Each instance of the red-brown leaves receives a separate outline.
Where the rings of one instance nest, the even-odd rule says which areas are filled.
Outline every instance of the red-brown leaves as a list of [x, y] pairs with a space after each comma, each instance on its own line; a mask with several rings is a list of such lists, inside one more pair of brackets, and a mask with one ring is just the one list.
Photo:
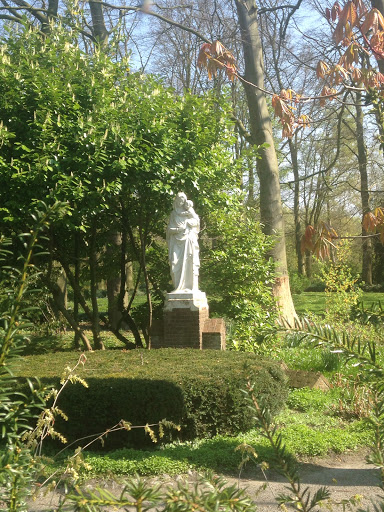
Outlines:
[[347, 49], [340, 59], [339, 62], [340, 67], [347, 71], [351, 69], [353, 65], [358, 63], [359, 61], [359, 49], [357, 44], [353, 43], [351, 43], [348, 47]]
[[308, 225], [301, 241], [301, 250], [303, 254], [306, 250], [310, 252], [320, 259], [325, 259], [329, 257], [330, 251], [330, 246], [333, 245], [332, 240], [337, 239], [338, 235], [336, 231], [326, 223], [322, 222], [315, 227]]
[[283, 128], [283, 137], [290, 137], [293, 135], [293, 131], [294, 115], [292, 109], [288, 105], [285, 100], [285, 98], [275, 94], [272, 97], [272, 106], [274, 110], [275, 116], [279, 118]]
[[330, 21], [331, 20], [334, 22], [338, 18], [341, 11], [341, 8], [338, 2], [337, 3], [336, 1], [331, 10], [328, 8], [326, 8], [325, 13], [326, 18]]
[[334, 99], [335, 99], [337, 92], [335, 88], [331, 88], [327, 86], [324, 86], [321, 92], [320, 105], [323, 106], [325, 105], [326, 101], [327, 100], [331, 101]]
[[209, 80], [216, 76], [218, 70], [225, 70], [228, 77], [232, 82], [237, 75], [236, 61], [233, 54], [224, 47], [221, 42], [217, 40], [211, 43], [204, 43], [201, 48], [198, 57], [197, 64], [200, 69], [203, 68], [207, 69]]
[[374, 35], [379, 31], [384, 30], [384, 19], [381, 13], [375, 8], [367, 13], [363, 22], [360, 28], [361, 34], [366, 35], [371, 29]]
[[318, 78], [323, 78], [328, 74], [329, 70], [329, 66], [323, 61], [319, 61], [318, 65], [317, 66], [316, 73]]
[[379, 234], [379, 237], [382, 244], [384, 244], [384, 208], [378, 207], [373, 212], [369, 212], [364, 215], [363, 222], [363, 227], [367, 233], [375, 233]]
[[[337, 1], [331, 10], [326, 9], [325, 13], [326, 19], [334, 21], [338, 20], [334, 30], [333, 37], [337, 44], [341, 43], [348, 48], [340, 60], [339, 64], [347, 70], [351, 68], [353, 62], [358, 63], [359, 52], [372, 53], [376, 59], [384, 59], [384, 17], [377, 8], [373, 8], [368, 10], [363, 0], [348, 0], [342, 9]], [[363, 40], [359, 40], [357, 36], [363, 36]], [[318, 77], [324, 77], [318, 74]]]
[[310, 118], [304, 114], [297, 119], [295, 118], [294, 111], [295, 107], [288, 104], [288, 102], [293, 103], [300, 101], [300, 97], [291, 89], [286, 90], [284, 88], [280, 93], [280, 95], [274, 94], [272, 97], [272, 105], [276, 117], [278, 117], [282, 126], [282, 137], [292, 137], [297, 127], [301, 126], [304, 127], [308, 127], [310, 123]]

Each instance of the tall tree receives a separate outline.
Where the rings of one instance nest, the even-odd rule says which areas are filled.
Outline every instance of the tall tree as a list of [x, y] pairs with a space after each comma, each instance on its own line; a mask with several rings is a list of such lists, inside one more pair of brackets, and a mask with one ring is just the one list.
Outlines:
[[244, 71], [243, 80], [249, 111], [250, 129], [252, 143], [262, 148], [257, 163], [257, 170], [260, 183], [260, 217], [264, 232], [275, 237], [275, 244], [271, 252], [272, 257], [276, 263], [278, 275], [273, 286], [273, 291], [281, 311], [281, 315], [291, 324], [296, 316], [290, 290], [287, 264], [283, 214], [281, 199], [278, 163], [273, 136], [272, 124], [264, 90], [264, 71], [263, 54], [258, 25], [258, 14], [255, 0], [235, 0], [243, 47], [244, 59]]

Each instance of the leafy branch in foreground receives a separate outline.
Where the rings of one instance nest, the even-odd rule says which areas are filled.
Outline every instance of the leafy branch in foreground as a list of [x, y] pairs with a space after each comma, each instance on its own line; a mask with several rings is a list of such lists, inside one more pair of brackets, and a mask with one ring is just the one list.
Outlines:
[[[331, 352], [339, 354], [344, 357], [347, 361], [354, 361], [354, 365], [360, 369], [362, 382], [368, 383], [373, 397], [372, 410], [368, 420], [374, 428], [375, 436], [375, 441], [370, 454], [367, 458], [367, 462], [374, 465], [381, 470], [381, 475], [382, 487], [384, 483], [384, 378], [384, 369], [378, 358], [376, 343], [374, 341], [364, 340], [357, 336], [350, 336], [344, 331], [340, 334], [336, 329], [329, 325], [322, 326], [314, 323], [306, 319], [302, 319], [297, 325], [295, 331], [301, 337], [300, 341], [312, 344], [315, 348], [327, 346]], [[381, 502], [374, 504], [374, 510], [384, 510], [384, 498], [380, 496]]]
[[274, 468], [287, 479], [289, 486], [290, 494], [280, 494], [276, 499], [280, 505], [287, 504], [291, 504], [297, 509], [303, 512], [308, 512], [325, 500], [330, 498], [330, 491], [325, 487], [320, 487], [315, 493], [311, 494], [308, 487], [302, 489], [296, 461], [291, 454], [289, 454], [283, 442], [282, 435], [273, 424], [271, 414], [257, 399], [255, 395], [253, 385], [249, 381], [245, 393], [254, 415], [256, 426], [260, 428], [261, 435], [267, 439], [273, 450], [274, 456]]
[[76, 512], [95, 512], [106, 506], [123, 507], [133, 507], [134, 512], [143, 512], [151, 510], [155, 507], [161, 507], [162, 512], [189, 512], [193, 510], [197, 512], [250, 512], [255, 510], [255, 506], [251, 499], [235, 484], [228, 486], [224, 478], [212, 475], [198, 476], [194, 484], [179, 481], [176, 487], [168, 486], [164, 491], [158, 485], [154, 486], [138, 477], [131, 479], [125, 486], [119, 497], [115, 497], [106, 490], [98, 489], [92, 492], [86, 491], [76, 488], [75, 493], [66, 496], [59, 509], [60, 510], [70, 502], [76, 504]]
[[384, 369], [381, 364], [377, 362], [377, 353], [375, 341], [363, 340], [358, 336], [351, 336], [345, 331], [341, 332], [327, 324], [325, 325], [317, 324], [305, 318], [297, 322], [294, 330], [300, 337], [300, 341], [312, 344], [315, 348], [324, 347], [328, 347], [332, 353], [337, 353], [343, 355], [347, 361], [354, 360], [356, 366], [361, 366], [364, 370], [365, 374], [370, 374], [379, 379], [384, 376]]
[[0, 313], [0, 413], [1, 434], [4, 450], [0, 457], [0, 484], [3, 494], [3, 503], [8, 511], [19, 511], [26, 510], [25, 498], [30, 492], [33, 485], [33, 476], [38, 466], [30, 451], [21, 440], [21, 436], [30, 428], [30, 422], [36, 415], [35, 410], [44, 407], [44, 400], [40, 392], [35, 389], [33, 383], [29, 381], [30, 392], [28, 396], [22, 393], [15, 392], [14, 387], [16, 380], [12, 373], [11, 366], [18, 354], [20, 348], [27, 340], [26, 331], [30, 324], [24, 320], [27, 308], [23, 307], [28, 293], [28, 282], [37, 272], [32, 263], [32, 256], [36, 254], [37, 240], [53, 215], [61, 214], [64, 206], [60, 203], [56, 203], [49, 208], [42, 202], [39, 209], [32, 217], [36, 226], [28, 233], [24, 233], [18, 237], [22, 240], [27, 254], [19, 259], [23, 262], [21, 269], [4, 266], [4, 261], [10, 252], [7, 248], [11, 243], [4, 239], [0, 240], [1, 279], [12, 277], [15, 284], [6, 290], [7, 298], [5, 310]]

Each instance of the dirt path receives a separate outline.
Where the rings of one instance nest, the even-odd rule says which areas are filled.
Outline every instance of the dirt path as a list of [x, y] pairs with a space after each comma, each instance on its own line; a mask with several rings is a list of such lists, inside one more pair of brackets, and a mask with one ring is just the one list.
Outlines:
[[[365, 453], [360, 452], [308, 460], [301, 463], [300, 471], [302, 486], [314, 490], [321, 486], [327, 486], [331, 492], [333, 511], [343, 511], [343, 506], [339, 503], [354, 496], [361, 496], [359, 507], [366, 509], [369, 505], [371, 500], [377, 500], [379, 495], [384, 498], [384, 494], [378, 486], [379, 480], [379, 472], [365, 463]], [[249, 494], [255, 501], [257, 512], [275, 512], [279, 509], [275, 499], [279, 493], [286, 493], [286, 482], [282, 477], [271, 471], [267, 471], [267, 484], [266, 489], [259, 491], [265, 482], [265, 478], [260, 470], [255, 470], [246, 474], [239, 482], [240, 486], [246, 488]], [[53, 511], [58, 502], [60, 493], [49, 493], [48, 495], [30, 503], [29, 512], [42, 512]], [[84, 486], [89, 489], [99, 486], [109, 490], [117, 495], [121, 485], [117, 482], [98, 480], [92, 480]], [[182, 477], [172, 478], [165, 475], [160, 480], [166, 484], [172, 483]], [[237, 478], [227, 478], [229, 483], [238, 482]], [[323, 508], [327, 509], [328, 502]]]

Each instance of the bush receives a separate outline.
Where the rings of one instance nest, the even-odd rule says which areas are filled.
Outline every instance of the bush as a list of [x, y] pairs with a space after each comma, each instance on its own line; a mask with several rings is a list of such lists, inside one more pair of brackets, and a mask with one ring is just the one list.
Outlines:
[[[254, 383], [259, 397], [263, 399], [272, 412], [276, 413], [284, 404], [287, 392], [284, 374], [276, 364], [253, 354], [179, 349], [163, 349], [150, 351], [111, 351], [90, 353], [85, 367], [77, 374], [88, 382], [89, 388], [76, 384], [65, 389], [60, 397], [59, 407], [70, 417], [68, 422], [58, 420], [55, 427], [65, 435], [70, 442], [85, 436], [103, 432], [123, 419], [135, 425], [156, 423], [164, 418], [181, 425], [181, 432], [176, 435], [183, 439], [222, 434], [233, 435], [252, 427], [252, 416], [245, 402], [242, 391], [245, 387], [248, 376]], [[45, 355], [24, 357], [17, 376], [37, 376], [47, 385], [57, 385], [61, 372], [78, 354], [57, 353]], [[105, 441], [107, 449], [130, 445], [136, 446], [150, 444], [150, 438], [137, 429], [129, 432], [121, 431], [110, 435]]]
[[308, 287], [312, 284], [310, 278], [306, 277], [305, 275], [301, 275], [296, 272], [290, 272], [289, 275], [289, 279], [290, 283], [291, 293], [295, 294], [299, 294], [307, 290]]
[[[266, 339], [276, 338], [276, 329], [277, 307], [270, 290], [275, 278], [275, 267], [271, 259], [266, 256], [273, 245], [273, 239], [264, 235], [257, 220], [257, 212], [251, 208], [244, 208], [242, 204], [232, 202], [231, 208], [225, 207], [211, 214], [209, 230], [211, 248], [202, 259], [201, 279], [204, 284], [204, 289], [213, 300], [210, 300], [210, 309], [214, 316], [222, 316], [230, 320], [230, 329], [228, 335], [227, 344], [238, 350], [254, 352]], [[205, 254], [203, 242], [202, 254]]]

